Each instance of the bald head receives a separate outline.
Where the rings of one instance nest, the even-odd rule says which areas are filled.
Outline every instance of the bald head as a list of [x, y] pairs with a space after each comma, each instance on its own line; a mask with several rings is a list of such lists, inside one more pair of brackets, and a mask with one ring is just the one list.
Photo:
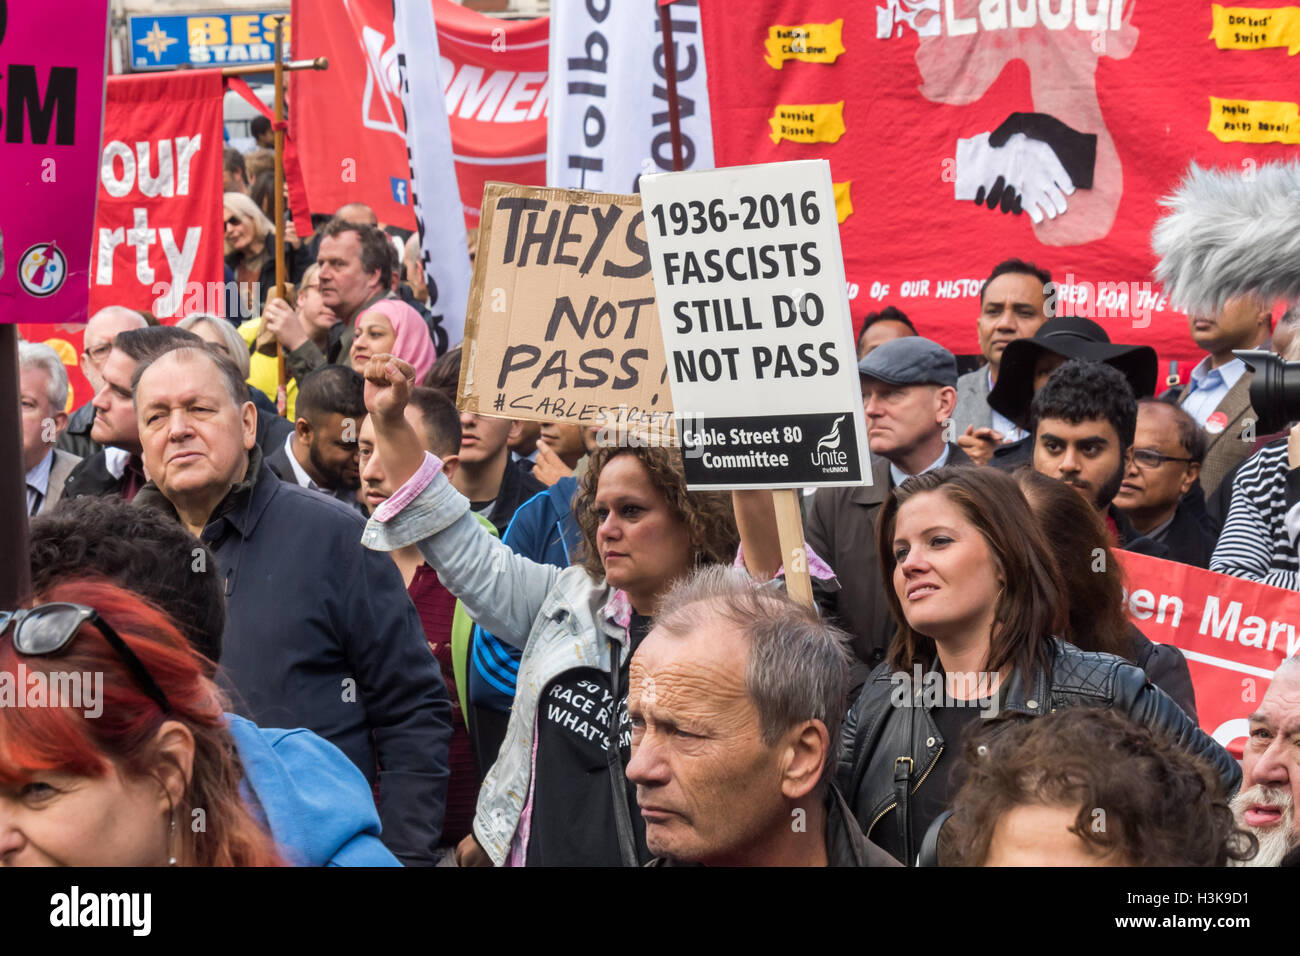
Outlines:
[[94, 392], [99, 392], [105, 384], [102, 372], [103, 363], [117, 334], [146, 327], [147, 323], [140, 314], [126, 307], [113, 305], [101, 309], [89, 319], [83, 335], [83, 352], [81, 358], [81, 367]]
[[378, 226], [378, 221], [375, 212], [366, 203], [354, 202], [342, 206], [335, 212], [335, 217], [354, 223], [374, 226]]

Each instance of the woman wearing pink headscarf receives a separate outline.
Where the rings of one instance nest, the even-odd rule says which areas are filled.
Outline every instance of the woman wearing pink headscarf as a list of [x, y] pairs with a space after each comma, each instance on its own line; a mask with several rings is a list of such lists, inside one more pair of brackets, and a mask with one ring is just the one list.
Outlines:
[[436, 352], [427, 325], [419, 314], [409, 305], [397, 299], [385, 299], [374, 304], [359, 314], [356, 321], [354, 338], [350, 353], [350, 362], [353, 369], [362, 375], [371, 355], [389, 353], [410, 363], [415, 368], [416, 382], [420, 382], [434, 363]]

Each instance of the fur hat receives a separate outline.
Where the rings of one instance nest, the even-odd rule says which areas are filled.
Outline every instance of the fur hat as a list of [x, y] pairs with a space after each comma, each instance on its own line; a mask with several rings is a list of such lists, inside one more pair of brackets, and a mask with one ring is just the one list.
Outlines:
[[1216, 314], [1228, 299], [1251, 292], [1266, 302], [1282, 299], [1300, 301], [1300, 162], [1268, 164], [1239, 171], [1203, 169], [1193, 162], [1176, 191], [1159, 202], [1171, 211], [1158, 221], [1152, 233], [1152, 246], [1159, 260], [1154, 274], [1164, 285], [1174, 307], [1193, 314]]

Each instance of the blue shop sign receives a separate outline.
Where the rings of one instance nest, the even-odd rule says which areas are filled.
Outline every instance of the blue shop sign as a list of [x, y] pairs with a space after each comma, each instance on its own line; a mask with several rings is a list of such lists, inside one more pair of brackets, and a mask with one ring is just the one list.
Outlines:
[[284, 15], [284, 55], [288, 60], [290, 19], [286, 10], [158, 16], [131, 16], [128, 21], [131, 46], [129, 57], [133, 70], [162, 69], [181, 65], [208, 66], [250, 63], [273, 63], [275, 16]]

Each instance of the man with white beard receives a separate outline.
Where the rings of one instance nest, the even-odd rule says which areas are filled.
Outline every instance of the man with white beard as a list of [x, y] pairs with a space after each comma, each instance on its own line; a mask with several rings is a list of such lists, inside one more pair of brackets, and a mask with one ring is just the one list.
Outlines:
[[1257, 711], [1249, 717], [1249, 738], [1244, 750], [1242, 787], [1231, 803], [1238, 824], [1253, 834], [1259, 842], [1259, 851], [1253, 859], [1240, 865], [1259, 867], [1276, 867], [1300, 842], [1300, 833], [1294, 811], [1297, 794], [1300, 790], [1300, 656], [1292, 656], [1280, 665]]

